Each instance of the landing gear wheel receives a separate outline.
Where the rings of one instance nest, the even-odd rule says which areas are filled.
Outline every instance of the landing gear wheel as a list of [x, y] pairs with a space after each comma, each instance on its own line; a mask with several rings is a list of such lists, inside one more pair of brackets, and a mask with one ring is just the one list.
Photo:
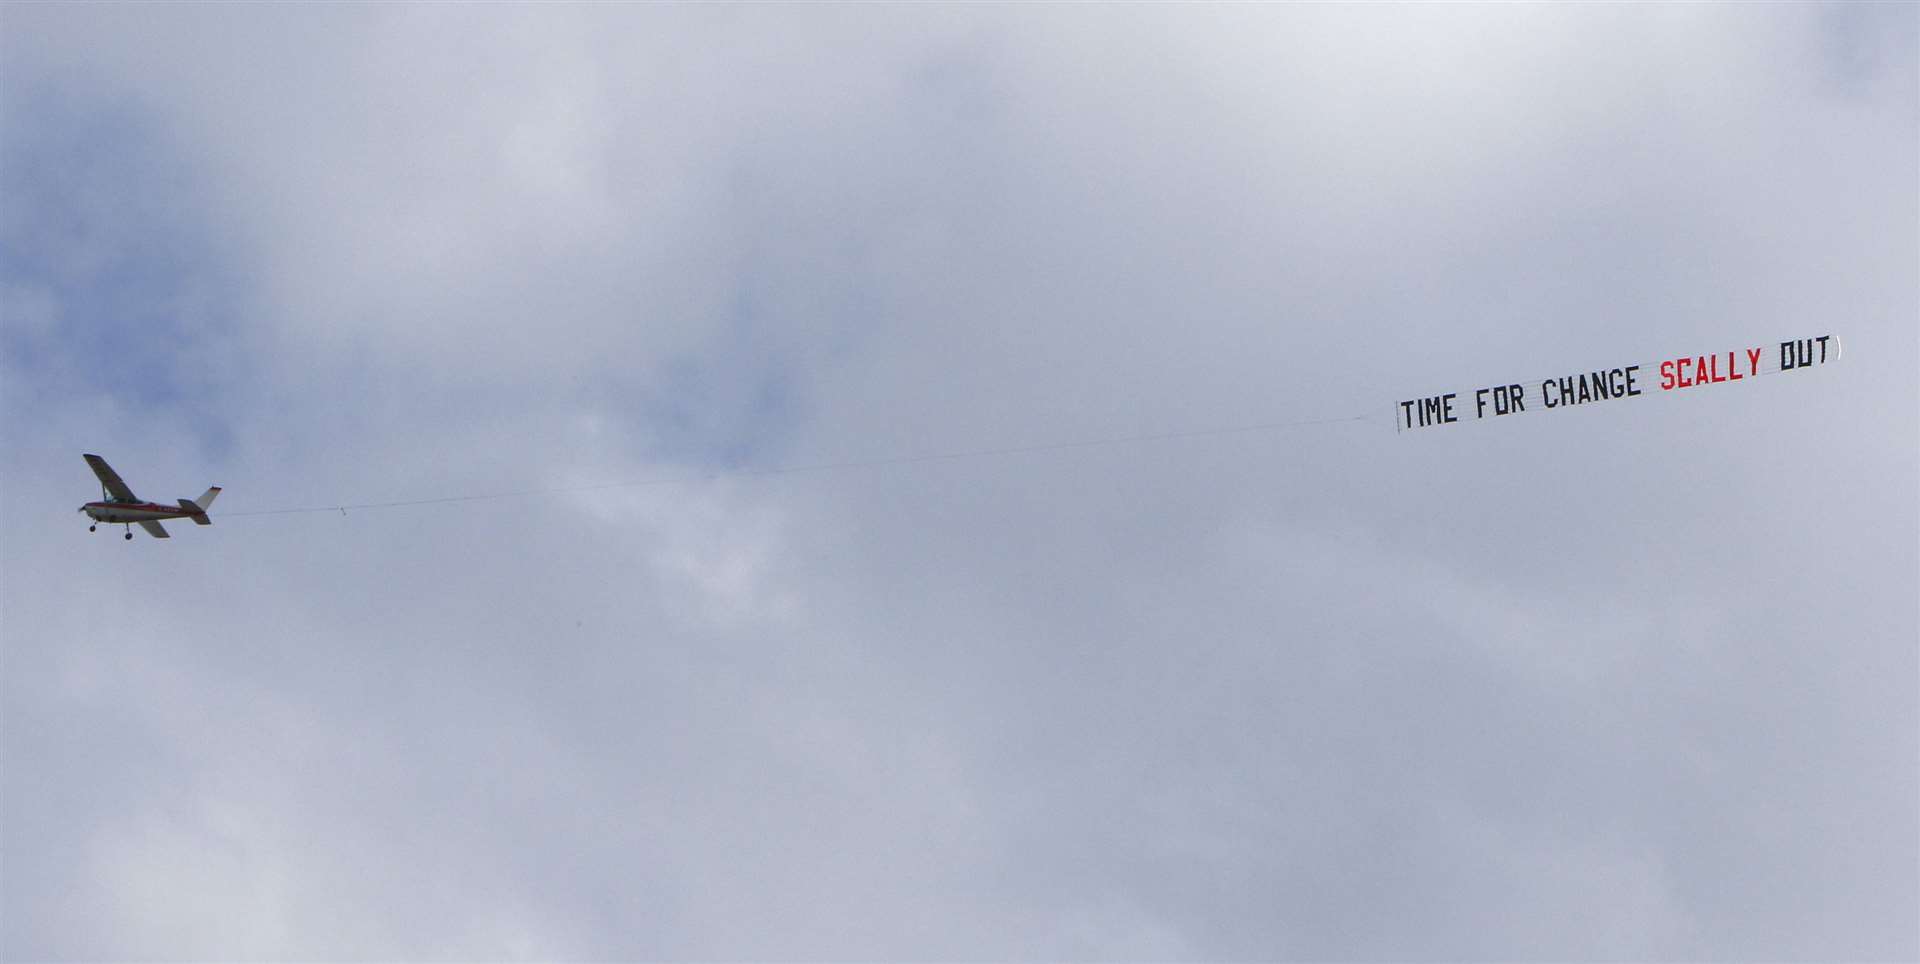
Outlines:
[[93, 532], [97, 530], [97, 524], [89, 526], [89, 532]]
[[125, 533], [124, 537], [126, 540], [130, 540], [133, 538], [131, 534], [130, 530]]

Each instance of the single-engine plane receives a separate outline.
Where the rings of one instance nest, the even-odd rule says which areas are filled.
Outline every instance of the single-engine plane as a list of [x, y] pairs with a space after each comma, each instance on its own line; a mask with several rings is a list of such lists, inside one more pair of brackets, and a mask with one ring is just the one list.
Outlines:
[[77, 510], [93, 520], [88, 531], [96, 531], [99, 523], [126, 525], [125, 539], [132, 540], [131, 526], [138, 524], [156, 539], [171, 538], [168, 532], [161, 524], [162, 520], [189, 519], [198, 525], [211, 525], [208, 510], [222, 489], [218, 486], [211, 487], [196, 500], [178, 499], [177, 504], [172, 506], [146, 502], [139, 499], [109, 464], [98, 455], [84, 454], [84, 458], [99, 479], [102, 489], [102, 500], [85, 504]]

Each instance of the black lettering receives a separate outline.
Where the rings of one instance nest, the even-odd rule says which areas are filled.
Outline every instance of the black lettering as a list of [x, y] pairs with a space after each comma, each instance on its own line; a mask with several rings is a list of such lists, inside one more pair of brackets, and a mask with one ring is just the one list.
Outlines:
[[1820, 364], [1824, 364], [1827, 360], [1827, 342], [1831, 336], [1819, 336], [1816, 340], [1819, 345]]
[[1640, 391], [1635, 385], [1634, 378], [1635, 374], [1638, 370], [1639, 366], [1629, 366], [1624, 370], [1625, 376], [1626, 396], [1631, 397], [1639, 395]]
[[1457, 393], [1449, 393], [1442, 397], [1444, 417], [1443, 421], [1447, 423], [1454, 423], [1458, 420], [1454, 412], [1453, 405]]
[[1476, 418], [1484, 418], [1485, 404], [1485, 398], [1490, 389], [1483, 388], [1476, 391], [1475, 395], [1476, 407]]
[[[1814, 339], [1802, 339], [1784, 343], [1782, 347], [1782, 371], [1798, 367], [1808, 367], [1813, 364], [1814, 352]], [[1792, 356], [1789, 364], [1789, 352]]]
[[1405, 401], [1399, 404], [1403, 411], [1403, 418], [1407, 428], [1413, 427], [1413, 412], [1415, 401]]

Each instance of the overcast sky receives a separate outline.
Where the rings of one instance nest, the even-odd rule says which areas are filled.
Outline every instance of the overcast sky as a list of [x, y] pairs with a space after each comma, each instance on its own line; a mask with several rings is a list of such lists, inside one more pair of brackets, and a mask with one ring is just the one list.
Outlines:
[[[4, 396], [0, 944], [7, 959], [1910, 959], [1920, 957], [1920, 392], [1920, 13], [1914, 5], [682, 6], [9, 4], [0, 8], [0, 396]], [[1396, 435], [1387, 414], [1403, 398], [1833, 333], [1848, 347], [1838, 366], [1549, 413]], [[142, 497], [166, 502], [223, 484], [212, 528], [174, 525], [170, 542], [88, 530], [73, 507], [98, 496], [81, 452], [106, 455]], [[1278, 430], [771, 476], [769, 468], [1369, 415]], [[535, 490], [547, 495], [283, 516], [242, 512]], [[582, 490], [603, 483], [718, 474], [704, 482]]]

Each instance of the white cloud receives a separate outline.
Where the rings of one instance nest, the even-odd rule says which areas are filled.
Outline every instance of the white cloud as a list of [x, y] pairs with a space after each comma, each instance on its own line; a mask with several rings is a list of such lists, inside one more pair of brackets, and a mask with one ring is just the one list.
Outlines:
[[[4, 546], [6, 957], [1062, 958], [1901, 957], [1913, 952], [1914, 614], [1914, 98], [1910, 20], [1876, 32], [1791, 8], [1123, 8], [542, 8], [10, 8], [4, 46], [8, 193], [6, 301], [7, 496], [21, 511]], [[1811, 326], [1847, 337], [1844, 367], [1725, 391], [1399, 438], [1371, 423], [851, 470], [595, 489], [607, 483], [1373, 411], [1426, 388], [1792, 335]], [[133, 543], [78, 527], [86, 451], [103, 451], [148, 497], [228, 485], [215, 526]], [[272, 516], [248, 510], [531, 492], [471, 502]]]

